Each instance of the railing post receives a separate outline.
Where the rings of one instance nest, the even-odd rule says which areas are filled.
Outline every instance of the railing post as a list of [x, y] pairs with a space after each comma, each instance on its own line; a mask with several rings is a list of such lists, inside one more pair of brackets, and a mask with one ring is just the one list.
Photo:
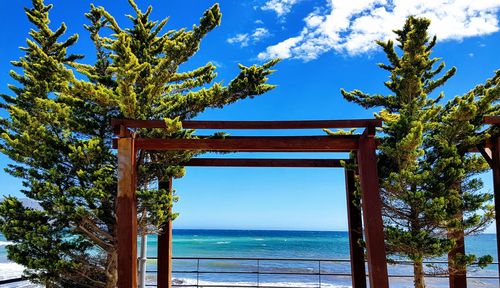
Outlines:
[[321, 260], [318, 260], [318, 274], [319, 288], [323, 287], [322, 286], [321, 275], [322, 277], [321, 268]]
[[[158, 251], [157, 286], [159, 288], [172, 288], [172, 221], [168, 219], [167, 223], [164, 223], [162, 232], [158, 236]], [[158, 185], [159, 189], [163, 189], [172, 196], [172, 178], [160, 180]], [[172, 215], [172, 206], [169, 206], [169, 214]]]
[[200, 264], [200, 258], [198, 258], [197, 261], [197, 271], [196, 269], [197, 277], [197, 285], [195, 286], [199, 287], [199, 280]]
[[260, 261], [261, 260], [257, 259], [257, 287], [260, 287]]
[[134, 145], [134, 139], [128, 135], [128, 137], [118, 138], [118, 189], [116, 210], [117, 224], [118, 264], [117, 262], [118, 278], [118, 288], [137, 288], [137, 210], [136, 187], [136, 153]]
[[370, 287], [375, 288], [387, 288], [389, 287], [383, 225], [382, 216], [382, 205], [380, 196], [376, 154], [377, 145], [374, 136], [374, 131], [370, 133], [372, 129], [367, 128], [359, 141], [358, 162], [361, 191], [363, 218], [365, 226], [365, 236]]
[[355, 194], [356, 190], [355, 183], [355, 173], [353, 170], [345, 169], [346, 193], [348, 216], [348, 229], [350, 249], [350, 254], [352, 286], [354, 288], [367, 288], [365, 267], [364, 248], [359, 244], [363, 239], [362, 232], [363, 234], [362, 223], [362, 215], [360, 207], [355, 204], [356, 197]]

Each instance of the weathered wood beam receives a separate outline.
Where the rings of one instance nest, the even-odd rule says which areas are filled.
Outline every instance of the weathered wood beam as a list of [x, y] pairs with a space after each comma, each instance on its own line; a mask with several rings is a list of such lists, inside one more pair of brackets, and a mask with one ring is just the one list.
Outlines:
[[361, 192], [365, 236], [370, 287], [381, 288], [389, 288], [387, 265], [382, 217], [382, 207], [379, 189], [376, 154], [377, 145], [374, 137], [366, 137], [360, 138], [359, 149], [357, 153]]
[[222, 139], [136, 139], [136, 145], [137, 149], [152, 150], [192, 150], [215, 151], [252, 152], [348, 152], [358, 149], [358, 143], [359, 135], [344, 135], [340, 136], [294, 136], [272, 137], [226, 137]]
[[[346, 128], [357, 128], [370, 127], [374, 126], [379, 127], [382, 125], [382, 121], [377, 119], [353, 119], [351, 120], [313, 120], [291, 121], [183, 121], [183, 128], [188, 129], [299, 129]], [[162, 120], [140, 120], [112, 119], [112, 125], [116, 126], [122, 125], [129, 128], [165, 128], [165, 122]]]
[[354, 288], [367, 288], [365, 266], [364, 249], [360, 244], [363, 239], [362, 232], [363, 234], [362, 221], [362, 215], [360, 207], [354, 204], [356, 198], [355, 195], [356, 190], [355, 183], [355, 173], [351, 170], [345, 169], [346, 194], [348, 217], [348, 229], [350, 248], [350, 255], [352, 286]]
[[[172, 258], [173, 254], [172, 239], [172, 221], [170, 220], [163, 224], [162, 231], [158, 236], [158, 247], [157, 251], [158, 255], [157, 264], [157, 288], [172, 288]], [[172, 177], [163, 181], [159, 181], [159, 188], [166, 190], [169, 195], [172, 196]], [[172, 215], [172, 207], [169, 207], [169, 214]]]
[[[493, 147], [492, 152], [492, 166], [491, 166], [493, 174], [493, 180], [494, 196], [496, 228], [497, 246], [498, 259], [500, 259], [500, 199], [500, 136], [497, 135], [492, 138]], [[500, 275], [500, 265], [496, 265], [498, 266], [499, 273]]]
[[295, 168], [293, 167], [302, 168], [310, 167], [315, 168], [329, 168], [342, 167], [342, 161], [349, 162], [351, 160], [333, 159], [263, 159], [241, 158], [194, 158], [189, 161], [182, 164], [183, 166], [200, 167], [274, 167]]
[[117, 215], [117, 231], [118, 261], [117, 265], [118, 269], [118, 288], [137, 288], [137, 209], [136, 186], [136, 171], [135, 162], [136, 156], [133, 138], [120, 138], [118, 141], [118, 189], [116, 215]]
[[486, 116], [483, 118], [483, 122], [486, 124], [493, 124], [500, 125], [500, 116]]

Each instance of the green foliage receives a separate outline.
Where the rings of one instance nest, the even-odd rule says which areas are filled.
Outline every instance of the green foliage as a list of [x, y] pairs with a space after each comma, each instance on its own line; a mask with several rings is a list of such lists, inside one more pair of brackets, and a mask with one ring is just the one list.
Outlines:
[[[25, 276], [51, 287], [115, 287], [117, 278], [116, 263], [116, 217], [114, 213], [116, 198], [116, 155], [112, 148], [113, 131], [110, 126], [111, 118], [150, 119], [165, 119], [167, 129], [133, 130], [138, 137], [155, 137], [192, 138], [194, 131], [182, 129], [181, 121], [192, 118], [208, 108], [220, 108], [241, 99], [261, 95], [275, 87], [267, 82], [277, 59], [259, 66], [240, 66], [240, 73], [226, 85], [213, 82], [217, 75], [213, 64], [208, 63], [191, 71], [179, 72], [179, 67], [186, 62], [198, 51], [202, 39], [220, 23], [222, 15], [217, 4], [208, 9], [192, 29], [163, 31], [168, 19], [156, 21], [150, 19], [151, 6], [143, 13], [133, 0], [128, 1], [135, 14], [128, 16], [132, 25], [125, 29], [102, 7], [92, 6], [86, 15], [90, 23], [86, 27], [94, 44], [97, 60], [93, 65], [77, 62], [83, 56], [68, 54], [67, 50], [78, 41], [77, 34], [60, 41], [66, 29], [64, 24], [54, 31], [50, 29], [49, 12], [52, 6], [44, 4], [42, 0], [33, 0], [33, 8], [25, 11], [35, 27], [30, 33], [25, 54], [19, 61], [12, 62], [16, 69], [10, 75], [19, 82], [18, 86], [9, 86], [14, 95], [2, 95], [3, 101], [0, 107], [8, 112], [10, 118], [0, 119], [0, 150], [16, 163], [6, 168], [10, 174], [23, 179], [23, 194], [39, 202], [42, 208], [35, 210], [23, 207], [21, 203], [12, 197], [6, 198], [0, 205], [0, 231], [15, 244], [8, 246], [9, 258], [26, 266]], [[184, 170], [179, 164], [191, 158], [196, 152], [146, 153], [141, 150], [138, 154], [138, 186], [139, 211], [147, 211], [146, 226], [161, 230], [161, 224], [176, 216], [167, 212], [177, 197], [163, 190], [149, 189], [151, 182], [171, 177], [182, 177]]]
[[[498, 127], [484, 128], [483, 117], [487, 115], [498, 115], [500, 111], [498, 103], [500, 96], [500, 71], [497, 71], [495, 76], [487, 81], [485, 85], [479, 85], [464, 95], [456, 97], [448, 102], [436, 118], [436, 124], [431, 130], [426, 142], [428, 148], [426, 159], [431, 175], [427, 184], [427, 188], [443, 195], [447, 200], [445, 208], [448, 218], [443, 224], [448, 232], [448, 237], [456, 241], [456, 237], [464, 231], [466, 235], [482, 232], [494, 220], [494, 208], [491, 202], [493, 198], [492, 194], [483, 190], [483, 182], [477, 175], [491, 169], [482, 156], [468, 152], [473, 149], [484, 144], [491, 136], [498, 133]], [[459, 253], [452, 260], [456, 269], [465, 269], [465, 266], [478, 261], [483, 267], [491, 257], [482, 257], [478, 259], [475, 255], [466, 255]]]
[[[466, 153], [491, 135], [482, 125], [482, 116], [498, 114], [498, 107], [491, 104], [498, 100], [498, 74], [485, 85], [479, 86], [465, 96], [456, 98], [443, 107], [437, 104], [443, 97], [442, 93], [433, 98], [428, 96], [455, 74], [456, 69], [452, 68], [444, 72], [445, 64], [438, 58], [430, 58], [437, 37], [430, 39], [427, 33], [430, 20], [409, 16], [402, 30], [395, 31], [402, 55], [398, 55], [393, 41], [378, 42], [388, 57], [389, 64], [378, 64], [390, 73], [389, 80], [383, 84], [392, 92], [388, 95], [370, 95], [357, 90], [351, 92], [341, 91], [345, 99], [367, 108], [380, 107], [381, 111], [375, 117], [384, 120], [378, 161], [387, 249], [389, 253], [407, 257], [415, 262], [415, 287], [425, 287], [422, 263], [423, 259], [444, 255], [455, 247], [459, 234], [454, 232], [464, 230], [468, 233], [480, 232], [491, 221], [492, 212], [490, 204], [491, 194], [482, 192], [482, 183], [476, 176], [488, 168], [481, 157]], [[473, 255], [457, 255], [465, 259], [464, 266], [478, 259]], [[482, 264], [486, 263], [488, 257], [482, 257]]]

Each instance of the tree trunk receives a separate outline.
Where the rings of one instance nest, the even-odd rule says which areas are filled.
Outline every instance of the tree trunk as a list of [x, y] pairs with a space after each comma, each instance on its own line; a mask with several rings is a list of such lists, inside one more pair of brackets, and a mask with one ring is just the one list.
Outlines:
[[414, 287], [417, 288], [425, 288], [424, 270], [422, 261], [415, 261], [414, 264]]
[[116, 250], [112, 252], [109, 252], [108, 254], [106, 266], [106, 288], [113, 288], [117, 287], [118, 276], [117, 265], [117, 259], [118, 255]]
[[464, 230], [458, 230], [449, 232], [448, 237], [452, 239], [456, 240], [456, 244], [454, 248], [449, 252], [448, 256], [449, 278], [449, 288], [467, 288], [466, 266], [457, 263], [457, 257], [465, 255]]

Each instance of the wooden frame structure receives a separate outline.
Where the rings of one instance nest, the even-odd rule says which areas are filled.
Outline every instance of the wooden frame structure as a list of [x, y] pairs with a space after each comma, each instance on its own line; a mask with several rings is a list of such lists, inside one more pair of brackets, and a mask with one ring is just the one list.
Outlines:
[[[118, 240], [118, 288], [137, 288], [137, 227], [136, 172], [136, 156], [138, 150], [173, 151], [198, 150], [203, 151], [250, 152], [355, 152], [357, 156], [358, 172], [362, 194], [361, 209], [354, 205], [353, 200], [355, 188], [355, 172], [346, 169], [346, 185], [353, 288], [366, 288], [366, 281], [364, 251], [357, 243], [363, 236], [362, 222], [364, 222], [364, 231], [370, 287], [389, 288], [386, 256], [384, 246], [381, 199], [380, 199], [376, 159], [377, 144], [375, 138], [375, 128], [381, 125], [381, 121], [373, 119], [353, 120], [299, 121], [183, 121], [184, 129], [251, 129], [255, 130], [274, 129], [353, 128], [365, 128], [362, 135], [314, 136], [243, 136], [218, 139], [201, 138], [197, 139], [152, 139], [136, 138], [130, 129], [145, 128], [165, 128], [165, 121], [149, 120], [112, 120], [118, 138], [115, 143], [118, 150], [118, 197], [117, 202]], [[191, 159], [185, 166], [256, 167], [343, 167], [339, 159], [205, 159]], [[158, 288], [172, 288], [171, 278], [172, 274], [172, 223], [165, 223], [164, 233], [158, 237]], [[172, 183], [171, 178], [159, 183], [159, 187], [171, 191]]]
[[[492, 138], [472, 149], [468, 151], [474, 153], [480, 153], [484, 158], [492, 170], [493, 180], [495, 215], [497, 242], [497, 259], [500, 259], [500, 181], [500, 135], [493, 135]], [[466, 271], [459, 271], [461, 272], [449, 273], [449, 288], [467, 288], [467, 278]], [[457, 247], [451, 251], [448, 255], [449, 258], [453, 258], [457, 254], [466, 254], [465, 245], [464, 231], [460, 231], [457, 243]], [[494, 125], [500, 128], [500, 116], [485, 116], [483, 122], [486, 124]], [[500, 265], [497, 264], [498, 269], [498, 273], [500, 276]]]
[[[479, 153], [480, 152], [487, 162], [492, 170], [493, 178], [493, 186], [494, 198], [495, 214], [497, 246], [497, 259], [500, 259], [500, 135], [497, 134], [492, 136], [487, 142], [477, 147]], [[500, 127], [500, 116], [485, 116], [484, 119], [484, 123]], [[459, 284], [451, 288], [459, 288], [466, 287], [466, 275], [463, 275], [463, 284]], [[500, 264], [496, 266], [498, 266], [498, 272], [500, 276]]]

